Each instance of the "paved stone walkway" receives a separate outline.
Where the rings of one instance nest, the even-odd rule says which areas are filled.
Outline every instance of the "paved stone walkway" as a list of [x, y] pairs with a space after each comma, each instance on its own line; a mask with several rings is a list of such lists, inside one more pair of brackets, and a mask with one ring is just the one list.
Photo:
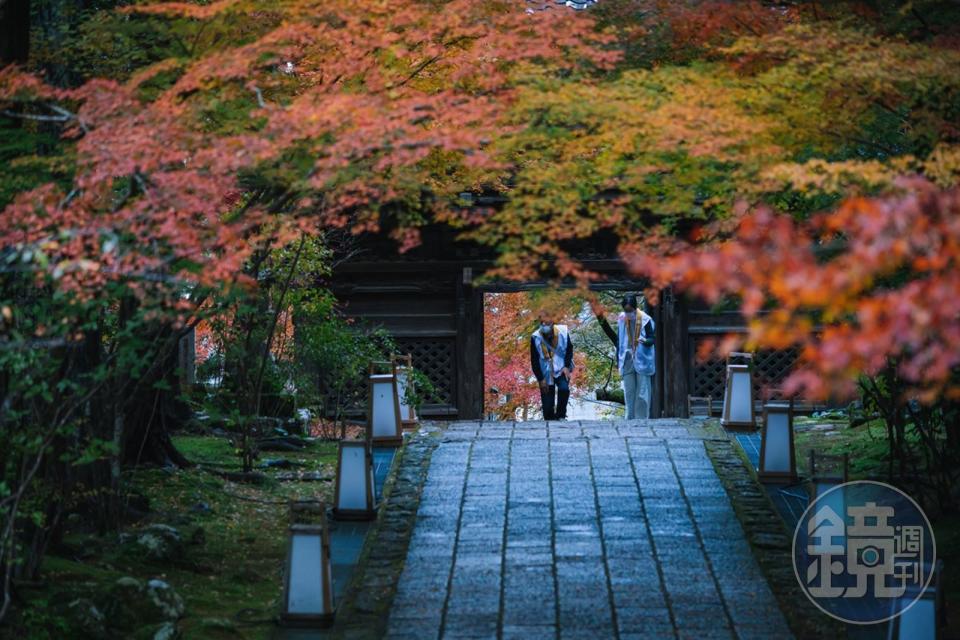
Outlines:
[[389, 617], [388, 638], [468, 637], [537, 638], [791, 638], [790, 632], [750, 549], [693, 422], [673, 420], [642, 421], [489, 423], [452, 423], [433, 455], [405, 565]]

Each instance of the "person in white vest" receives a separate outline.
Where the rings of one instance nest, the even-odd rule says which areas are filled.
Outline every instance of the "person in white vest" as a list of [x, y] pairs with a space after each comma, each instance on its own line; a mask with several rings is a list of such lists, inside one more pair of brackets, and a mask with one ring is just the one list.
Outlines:
[[568, 328], [564, 325], [555, 324], [552, 317], [546, 313], [541, 313], [539, 317], [539, 328], [532, 334], [530, 344], [531, 366], [539, 385], [544, 419], [549, 420], [560, 420], [565, 419], [570, 390], [569, 385], [570, 376], [573, 369], [573, 347]]
[[637, 296], [631, 294], [624, 296], [621, 302], [623, 311], [618, 315], [616, 334], [601, 313], [596, 316], [602, 328], [617, 349], [617, 360], [623, 386], [627, 419], [650, 418], [652, 387], [652, 378], [656, 372], [655, 339], [655, 324], [653, 318], [639, 308]]

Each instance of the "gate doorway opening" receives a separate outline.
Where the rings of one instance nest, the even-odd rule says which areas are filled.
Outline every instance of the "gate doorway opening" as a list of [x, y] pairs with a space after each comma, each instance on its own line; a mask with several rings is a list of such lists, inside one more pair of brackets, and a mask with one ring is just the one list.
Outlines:
[[604, 330], [595, 312], [600, 312], [615, 333], [621, 297], [629, 292], [642, 298], [642, 293], [634, 290], [608, 290], [592, 292], [590, 296], [578, 295], [571, 290], [539, 288], [519, 291], [488, 291], [483, 294], [484, 418], [488, 420], [543, 420], [540, 391], [531, 367], [531, 337], [538, 327], [538, 316], [545, 311], [557, 325], [566, 325], [573, 348], [573, 370], [570, 379], [570, 396], [567, 408], [567, 420], [598, 420], [622, 418], [624, 414], [623, 393], [616, 358], [616, 345]]
[[[346, 261], [338, 267], [330, 284], [343, 314], [370, 327], [378, 327], [392, 338], [399, 353], [412, 355], [413, 365], [430, 380], [434, 392], [424, 399], [418, 414], [427, 419], [478, 420], [490, 413], [492, 401], [499, 407], [500, 398], [492, 399], [491, 386], [506, 394], [508, 388], [491, 380], [495, 372], [506, 366], [491, 358], [486, 347], [485, 325], [493, 318], [484, 309], [490, 294], [524, 294], [553, 291], [566, 296], [575, 317], [578, 312], [574, 288], [549, 289], [546, 282], [512, 283], [492, 282], [481, 277], [491, 265], [489, 261], [456, 256], [441, 261], [427, 256], [406, 256], [402, 261], [374, 252], [364, 257]], [[657, 375], [652, 379], [651, 417], [685, 417], [689, 390], [722, 383], [722, 365], [701, 365], [693, 361], [697, 340], [742, 327], [742, 319], [734, 312], [718, 315], [709, 309], [689, 308], [689, 301], [663, 289], [647, 310], [656, 323]], [[613, 324], [624, 293], [638, 293], [651, 283], [628, 277], [622, 264], [614, 259], [585, 260], [584, 266], [600, 276], [585, 296], [598, 298], [605, 305], [609, 321]], [[589, 367], [577, 367], [575, 386], [580, 398], [595, 400], [597, 387], [610, 394], [619, 394], [620, 384], [615, 371], [599, 380], [582, 375]], [[532, 320], [513, 337], [520, 341], [513, 372], [529, 372], [529, 340], [534, 324]], [[597, 346], [605, 344], [599, 333], [594, 335]], [[428, 246], [443, 246], [439, 239]], [[358, 379], [357, 385], [362, 388], [366, 381]], [[357, 406], [358, 415], [362, 415], [363, 406]], [[586, 310], [587, 320], [596, 325]], [[596, 365], [593, 373], [604, 370]]]

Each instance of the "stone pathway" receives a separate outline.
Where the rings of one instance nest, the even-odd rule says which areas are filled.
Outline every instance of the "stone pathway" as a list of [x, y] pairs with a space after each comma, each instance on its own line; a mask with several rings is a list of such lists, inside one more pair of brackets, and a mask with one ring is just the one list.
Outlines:
[[405, 564], [389, 615], [388, 638], [471, 637], [534, 638], [791, 638], [791, 634], [762, 575], [721, 484], [704, 449], [702, 430], [687, 420], [490, 423], [451, 423], [433, 454]]

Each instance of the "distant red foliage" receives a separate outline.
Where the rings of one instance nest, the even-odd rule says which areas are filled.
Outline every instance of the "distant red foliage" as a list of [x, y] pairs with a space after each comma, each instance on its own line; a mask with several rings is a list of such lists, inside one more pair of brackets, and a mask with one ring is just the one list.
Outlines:
[[665, 259], [638, 253], [630, 259], [633, 271], [652, 275], [659, 285], [677, 285], [715, 303], [728, 294], [738, 296], [750, 324], [748, 336], [722, 345], [727, 350], [743, 345], [773, 348], [800, 347], [800, 367], [786, 382], [786, 391], [797, 391], [814, 398], [851, 395], [859, 373], [874, 374], [892, 362], [920, 398], [960, 397], [953, 372], [960, 364], [960, 189], [943, 190], [919, 178], [901, 181], [902, 193], [884, 197], [847, 199], [839, 208], [802, 224], [763, 208], [743, 217], [733, 238], [713, 246], [681, 248]]

